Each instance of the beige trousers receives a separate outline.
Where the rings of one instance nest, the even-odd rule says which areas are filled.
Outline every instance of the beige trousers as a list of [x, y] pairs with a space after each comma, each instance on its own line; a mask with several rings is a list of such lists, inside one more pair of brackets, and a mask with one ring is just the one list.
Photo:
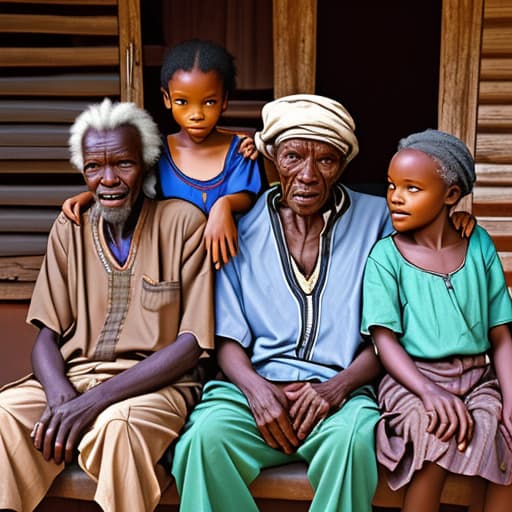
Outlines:
[[[97, 483], [95, 500], [105, 512], [140, 511], [153, 511], [159, 502], [161, 491], [155, 472], [155, 466], [169, 444], [176, 438], [184, 423], [190, 404], [190, 384], [165, 387], [158, 391], [124, 400], [105, 409], [79, 442], [79, 464]], [[0, 392], [0, 509], [12, 509], [18, 512], [31, 512], [44, 497], [54, 479], [64, 468], [64, 464], [57, 465], [52, 461], [46, 461], [34, 447], [29, 434], [46, 407], [46, 398], [41, 385], [32, 377]], [[112, 363], [84, 363], [73, 367], [67, 375], [78, 391], [83, 392], [125, 369], [137, 361], [117, 361]]]

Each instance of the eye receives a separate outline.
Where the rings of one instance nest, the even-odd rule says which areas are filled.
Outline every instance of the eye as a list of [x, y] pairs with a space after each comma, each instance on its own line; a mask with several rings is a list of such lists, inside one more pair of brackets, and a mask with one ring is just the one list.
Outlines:
[[217, 104], [217, 100], [213, 99], [210, 99], [205, 101], [205, 105], [210, 106], [216, 105]]
[[396, 189], [396, 185], [394, 183], [388, 182], [388, 190], [394, 190]]
[[185, 99], [179, 98], [177, 98], [173, 100], [173, 103], [176, 105], [182, 106], [187, 104], [187, 101]]
[[118, 162], [118, 166], [121, 168], [125, 168], [132, 167], [134, 164], [135, 163], [131, 160], [125, 159], [127, 160], [121, 160]]
[[421, 189], [418, 187], [414, 185], [409, 185], [407, 188], [408, 191], [411, 192], [419, 192]]
[[88, 162], [84, 164], [84, 166], [83, 171], [86, 173], [93, 173], [100, 167], [94, 162]]
[[286, 152], [284, 156], [286, 160], [291, 161], [295, 161], [299, 159], [300, 158], [298, 154], [299, 153], [297, 153], [293, 151]]

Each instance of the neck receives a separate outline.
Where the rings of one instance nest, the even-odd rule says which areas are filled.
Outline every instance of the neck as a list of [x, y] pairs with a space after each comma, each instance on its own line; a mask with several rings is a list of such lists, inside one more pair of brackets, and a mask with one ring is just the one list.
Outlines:
[[400, 237], [419, 246], [434, 250], [439, 250], [460, 242], [461, 238], [460, 236], [453, 226], [447, 212], [447, 215], [439, 218], [429, 225], [417, 230], [401, 233], [400, 232]]

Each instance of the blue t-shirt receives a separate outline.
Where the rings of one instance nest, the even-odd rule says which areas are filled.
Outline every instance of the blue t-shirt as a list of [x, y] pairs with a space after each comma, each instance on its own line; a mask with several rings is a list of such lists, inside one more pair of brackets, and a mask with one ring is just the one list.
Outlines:
[[240, 137], [233, 136], [222, 170], [217, 176], [208, 180], [197, 180], [186, 175], [178, 168], [171, 155], [166, 141], [164, 139], [163, 151], [158, 163], [157, 178], [157, 198], [180, 198], [188, 201], [196, 205], [204, 212], [208, 214], [215, 201], [220, 197], [241, 192], [248, 192], [257, 195], [262, 191], [262, 177], [258, 162], [244, 157], [238, 152]]

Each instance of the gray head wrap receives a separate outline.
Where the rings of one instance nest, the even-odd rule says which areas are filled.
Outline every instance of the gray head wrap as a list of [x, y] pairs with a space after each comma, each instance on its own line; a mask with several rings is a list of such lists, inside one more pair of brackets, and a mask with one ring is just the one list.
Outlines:
[[358, 143], [355, 133], [355, 123], [346, 109], [338, 102], [326, 97], [309, 94], [296, 94], [279, 98], [264, 105], [262, 111], [263, 129], [255, 134], [255, 143], [258, 150], [271, 160], [274, 156], [274, 148], [284, 141], [292, 138], [311, 139], [330, 144], [340, 150], [345, 159], [344, 166], [358, 154]]
[[475, 170], [474, 160], [469, 150], [464, 142], [460, 139], [448, 133], [432, 129], [428, 129], [422, 132], [415, 133], [399, 141], [398, 150], [405, 149], [416, 149], [434, 158], [442, 167], [440, 173], [445, 181], [450, 185], [456, 184], [461, 187], [461, 191], [463, 196], [471, 192], [476, 177]]

